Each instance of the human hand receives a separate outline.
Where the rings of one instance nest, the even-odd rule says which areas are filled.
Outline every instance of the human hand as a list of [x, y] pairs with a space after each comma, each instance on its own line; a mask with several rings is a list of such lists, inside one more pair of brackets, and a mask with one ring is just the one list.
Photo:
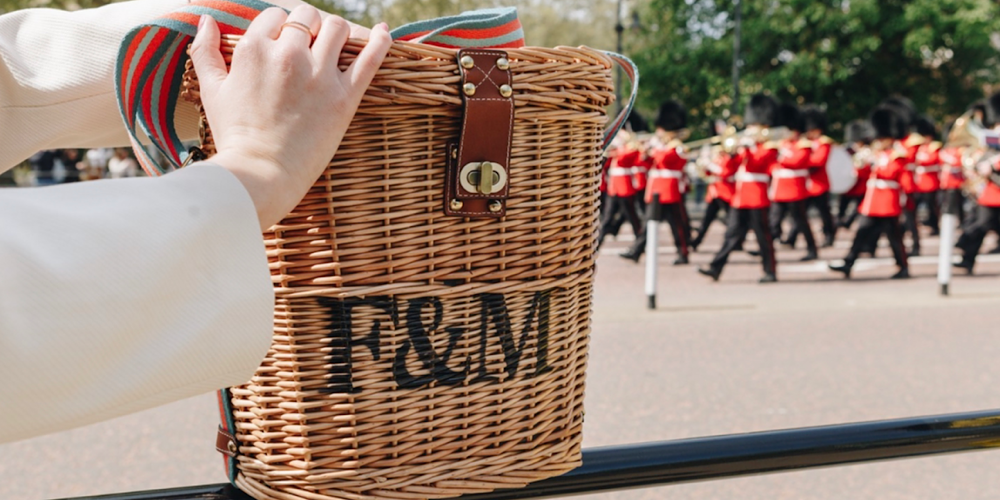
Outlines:
[[[229, 73], [221, 53], [219, 28], [212, 18], [203, 16], [191, 49], [191, 58], [199, 80], [201, 98], [218, 152], [211, 161], [231, 171], [244, 185], [254, 202], [262, 230], [269, 228], [290, 212], [315, 182], [335, 153], [360, 103], [362, 97], [388, 51], [391, 40], [384, 22], [373, 29], [367, 45], [349, 67], [342, 71], [338, 67], [339, 57], [350, 32], [347, 22], [336, 15], [321, 19], [318, 9], [301, 5], [287, 15], [281, 9], [271, 8], [264, 11], [254, 20], [235, 49]], [[310, 35], [295, 25], [283, 26], [285, 22], [305, 25], [316, 37], [310, 48]]]
[[[363, 39], [368, 39], [372, 30], [348, 21], [350, 28], [350, 38]], [[269, 0], [270, 3], [284, 8], [290, 11], [301, 6], [307, 6], [308, 4], [301, 0]], [[333, 15], [332, 14], [320, 10], [320, 16], [324, 19]]]

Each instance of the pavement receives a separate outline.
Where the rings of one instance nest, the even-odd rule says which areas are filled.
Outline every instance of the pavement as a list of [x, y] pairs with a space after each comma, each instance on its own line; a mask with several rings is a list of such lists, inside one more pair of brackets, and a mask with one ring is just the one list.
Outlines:
[[[799, 263], [804, 250], [779, 249], [778, 283], [759, 285], [760, 260], [737, 252], [718, 283], [697, 274], [694, 267], [707, 263], [721, 242], [722, 226], [717, 223], [690, 266], [673, 266], [668, 227], [661, 225], [658, 310], [648, 311], [643, 288], [644, 267], [615, 256], [630, 244], [629, 234], [605, 244], [598, 262], [584, 442], [586, 447], [1000, 408], [1000, 336], [996, 327], [1000, 306], [1000, 257], [983, 256], [973, 276], [956, 275], [948, 298], [938, 295], [935, 257], [914, 257], [911, 280], [888, 281], [895, 270], [888, 248], [879, 248], [878, 258], [859, 261], [851, 281], [825, 269], [825, 261], [843, 257], [851, 237], [842, 233], [835, 247], [821, 250], [823, 262]], [[208, 394], [141, 413], [67, 432], [0, 446], [0, 500], [36, 500], [223, 482], [222, 458], [213, 450], [216, 415], [214, 397]], [[1000, 451], [987, 451], [601, 494], [588, 497], [604, 500], [687, 500], [996, 499], [1000, 485]], [[937, 254], [937, 239], [924, 237], [924, 255]], [[993, 248], [993, 238], [983, 248]]]

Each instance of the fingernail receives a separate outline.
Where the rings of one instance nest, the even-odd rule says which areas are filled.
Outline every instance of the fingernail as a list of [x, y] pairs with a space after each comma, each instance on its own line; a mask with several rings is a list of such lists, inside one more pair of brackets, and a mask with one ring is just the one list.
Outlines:
[[202, 29], [207, 23], [208, 16], [206, 15], [201, 15], [199, 21], [197, 30], [199, 31], [203, 30]]
[[381, 22], [375, 27], [382, 29], [382, 30], [387, 32], [389, 31], [387, 23], [383, 22]]

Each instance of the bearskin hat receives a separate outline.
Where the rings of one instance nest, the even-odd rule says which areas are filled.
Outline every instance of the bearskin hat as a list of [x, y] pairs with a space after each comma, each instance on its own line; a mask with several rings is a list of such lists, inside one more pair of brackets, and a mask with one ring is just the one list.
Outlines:
[[998, 92], [993, 94], [986, 99], [986, 108], [984, 116], [984, 126], [990, 128], [1000, 121], [1000, 92]]
[[677, 131], [686, 127], [687, 123], [687, 117], [686, 108], [678, 102], [670, 100], [665, 102], [661, 105], [656, 119], [655, 126], [666, 131]]
[[932, 119], [926, 115], [922, 115], [917, 117], [913, 127], [916, 133], [922, 136], [931, 138], [936, 140], [938, 136], [936, 126]]
[[759, 125], [767, 127], [775, 126], [778, 116], [778, 104], [773, 98], [764, 94], [755, 94], [750, 99], [745, 111], [744, 125]]
[[871, 124], [865, 120], [853, 120], [846, 125], [845, 130], [845, 142], [850, 144], [857, 143], [869, 144], [875, 136], [875, 132]]
[[636, 132], [648, 132], [648, 123], [645, 118], [640, 115], [636, 110], [632, 110], [625, 121], [626, 129]]
[[873, 111], [870, 117], [870, 121], [875, 131], [875, 138], [882, 138], [901, 139], [905, 138], [908, 133], [908, 127], [905, 119], [895, 108], [886, 106], [880, 106]]
[[793, 131], [802, 132], [802, 124], [800, 110], [794, 103], [783, 102], [778, 105], [777, 118], [773, 126], [781, 127], [785, 127]]
[[828, 120], [827, 113], [817, 105], [807, 105], [802, 107], [800, 111], [803, 125], [803, 132], [814, 130], [819, 130], [825, 134], [828, 126]]
[[908, 128], [913, 125], [918, 115], [918, 113], [915, 106], [911, 100], [902, 96], [895, 96], [884, 99], [879, 105], [879, 107], [887, 107], [896, 111], [904, 121], [906, 127]]

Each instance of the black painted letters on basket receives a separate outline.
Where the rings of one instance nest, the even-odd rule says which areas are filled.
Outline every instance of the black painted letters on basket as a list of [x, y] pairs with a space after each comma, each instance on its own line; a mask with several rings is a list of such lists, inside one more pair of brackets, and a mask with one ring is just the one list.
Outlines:
[[[413, 389], [427, 386], [433, 382], [442, 385], [459, 385], [465, 382], [501, 381], [497, 373], [489, 371], [489, 346], [498, 344], [502, 352], [504, 370], [508, 379], [518, 375], [527, 346], [533, 340], [535, 362], [530, 376], [536, 376], [548, 371], [550, 291], [534, 292], [525, 317], [517, 321], [510, 316], [504, 295], [484, 293], [474, 296], [480, 305], [478, 322], [475, 329], [444, 324], [446, 304], [437, 297], [416, 298], [404, 301], [387, 296], [338, 299], [321, 298], [320, 302], [328, 312], [330, 325], [329, 346], [331, 350], [329, 384], [322, 392], [356, 394], [363, 390], [352, 381], [352, 349], [359, 345], [365, 347], [376, 362], [388, 355], [392, 360], [392, 377], [400, 389]], [[385, 352], [380, 343], [382, 328], [399, 329], [401, 312], [407, 339], [392, 352]], [[453, 359], [459, 342], [471, 335], [479, 335], [478, 352], [469, 354], [462, 359]], [[364, 335], [354, 335], [354, 317], [361, 311], [373, 313], [370, 330]], [[419, 360], [420, 374], [411, 373], [406, 358], [415, 354]], [[445, 332], [446, 342], [432, 342], [431, 337], [438, 332]], [[432, 313], [430, 321], [426, 317], [427, 311]]]

